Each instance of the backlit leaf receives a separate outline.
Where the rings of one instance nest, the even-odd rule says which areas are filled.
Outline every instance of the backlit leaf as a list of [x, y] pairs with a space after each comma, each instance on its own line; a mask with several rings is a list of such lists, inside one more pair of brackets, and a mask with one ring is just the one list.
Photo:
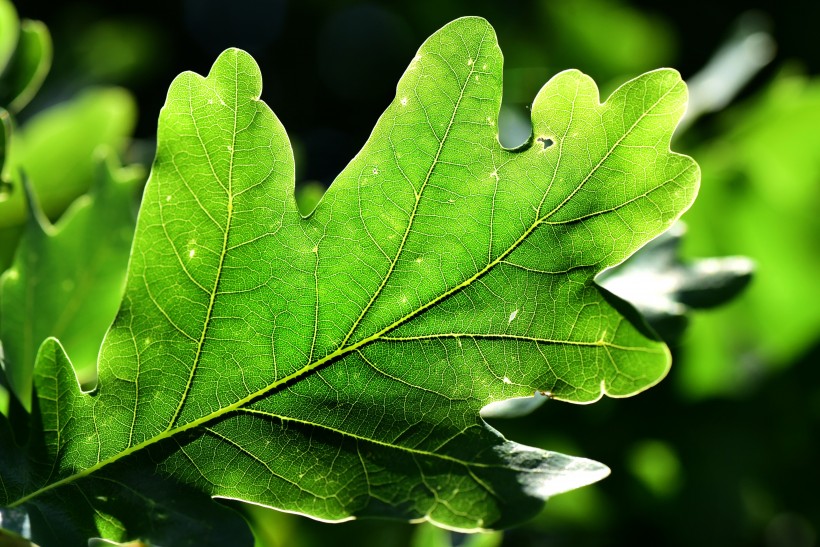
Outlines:
[[157, 155], [140, 212], [122, 307], [100, 350], [98, 387], [82, 394], [64, 349], [52, 338], [41, 347], [35, 371], [36, 405], [33, 415], [44, 433], [28, 447], [34, 465], [25, 473], [3, 471], [0, 503], [29, 506], [47, 521], [72, 522], [77, 535], [160, 540], [128, 526], [115, 489], [101, 501], [93, 492], [111, 483], [150, 499], [155, 493], [144, 477], [223, 499], [243, 500], [334, 522], [369, 515], [431, 522], [453, 529], [473, 531], [508, 526], [536, 514], [546, 497], [599, 480], [609, 472], [604, 465], [507, 441], [478, 416], [486, 403], [545, 391], [557, 399], [580, 402], [634, 394], [658, 382], [669, 369], [669, 353], [625, 303], [595, 285], [594, 274], [621, 261], [673, 223], [695, 196], [699, 170], [690, 158], [669, 152], [669, 138], [686, 104], [686, 88], [673, 70], [655, 70], [623, 85], [602, 105], [593, 80], [576, 71], [561, 72], [543, 87], [532, 107], [533, 141], [515, 150], [502, 149], [496, 137], [503, 60], [492, 29], [482, 18], [464, 18], [447, 25], [424, 43], [399, 83], [395, 97], [362, 150], [334, 182], [310, 216], [302, 217], [294, 199], [294, 159], [283, 127], [261, 99], [261, 75], [250, 55], [236, 49], [223, 52], [206, 78], [186, 72], [173, 82], [160, 117]]
[[97, 355], [101, 342], [117, 311], [122, 295], [124, 279], [135, 223], [133, 208], [135, 194], [139, 184], [144, 180], [143, 170], [138, 168], [117, 168], [110, 152], [99, 158], [95, 184], [91, 192], [77, 200], [56, 226], [52, 226], [34, 204], [14, 265], [0, 277], [0, 337], [4, 342], [4, 366], [9, 384], [25, 407], [30, 408], [32, 377], [36, 353], [43, 340], [50, 336], [58, 337], [72, 356], [74, 364], [86, 383], [93, 382]]

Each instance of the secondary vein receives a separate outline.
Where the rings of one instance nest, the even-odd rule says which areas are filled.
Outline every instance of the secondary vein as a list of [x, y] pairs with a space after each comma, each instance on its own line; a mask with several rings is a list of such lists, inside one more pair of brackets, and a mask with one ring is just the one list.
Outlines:
[[[456, 101], [449, 121], [445, 131], [439, 142], [438, 148], [419, 190], [414, 189], [415, 201], [405, 230], [398, 248], [382, 281], [359, 316], [354, 322], [339, 347], [344, 347], [387, 284], [403, 251], [415, 220], [422, 195], [429, 182], [438, 163], [449, 134], [453, 126], [466, 90], [477, 65], [474, 62], [461, 87], [459, 95]], [[480, 57], [484, 40], [483, 36], [476, 52], [476, 58]]]

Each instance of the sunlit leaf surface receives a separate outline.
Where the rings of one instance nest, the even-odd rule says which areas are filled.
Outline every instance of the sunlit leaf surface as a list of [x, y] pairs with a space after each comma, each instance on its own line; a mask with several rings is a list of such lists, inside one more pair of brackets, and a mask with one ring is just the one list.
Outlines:
[[[294, 159], [283, 127], [261, 99], [261, 75], [250, 55], [235, 49], [221, 55], [206, 78], [187, 72], [175, 79], [160, 117], [157, 154], [140, 213], [122, 307], [101, 349], [97, 390], [82, 394], [63, 348], [53, 339], [42, 345], [34, 375], [43, 437], [28, 450], [34, 463], [26, 473], [2, 467], [2, 504], [28, 506], [48, 523], [71, 521], [77, 545], [89, 534], [129, 540], [136, 534], [123, 511], [138, 498], [179, 487], [217, 498], [243, 500], [331, 521], [370, 516], [430, 521], [459, 531], [505, 527], [534, 515], [546, 497], [599, 480], [609, 471], [603, 465], [509, 442], [480, 419], [479, 411], [486, 403], [543, 391], [560, 400], [591, 403], [605, 394], [628, 397], [658, 382], [669, 369], [669, 353], [623, 302], [593, 284], [595, 273], [617, 263], [672, 224], [693, 199], [699, 175], [693, 160], [669, 151], [669, 138], [686, 104], [686, 88], [673, 70], [653, 71], [623, 85], [602, 105], [593, 80], [576, 71], [561, 72], [543, 87], [532, 107], [533, 141], [514, 151], [503, 149], [496, 138], [503, 62], [492, 28], [481, 18], [464, 18], [447, 25], [424, 43], [399, 83], [396, 96], [362, 150], [341, 173], [309, 218], [301, 216], [294, 201]], [[198, 544], [225, 544], [220, 537], [205, 535]], [[162, 526], [147, 536], [162, 544]]]

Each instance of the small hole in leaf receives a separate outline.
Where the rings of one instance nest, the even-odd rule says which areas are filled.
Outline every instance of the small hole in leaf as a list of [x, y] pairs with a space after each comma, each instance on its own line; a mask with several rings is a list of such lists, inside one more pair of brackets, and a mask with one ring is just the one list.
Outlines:
[[543, 149], [546, 149], [554, 144], [554, 141], [550, 138], [544, 137], [540, 137], [536, 139], [537, 142], [541, 142], [543, 145]]

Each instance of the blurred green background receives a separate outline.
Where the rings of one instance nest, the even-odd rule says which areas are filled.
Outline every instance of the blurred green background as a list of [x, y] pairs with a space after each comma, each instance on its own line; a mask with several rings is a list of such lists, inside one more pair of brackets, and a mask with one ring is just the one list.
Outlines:
[[[15, 3], [21, 16], [42, 20], [52, 33], [54, 64], [39, 94], [16, 116], [22, 126], [35, 124], [38, 114], [92, 87], [118, 85], [132, 94], [140, 114], [119, 123], [117, 131], [134, 134], [121, 148], [127, 163], [151, 163], [158, 112], [172, 78], [185, 69], [205, 74], [218, 53], [230, 45], [246, 49], [259, 61], [265, 81], [263, 97], [287, 128], [297, 154], [297, 177], [305, 199], [315, 198], [362, 146], [379, 115], [392, 98], [396, 82], [423, 39], [447, 22], [463, 15], [484, 15], [496, 29], [505, 58], [504, 104], [500, 126], [507, 145], [528, 137], [527, 107], [545, 81], [564, 68], [576, 67], [596, 78], [604, 96], [629, 77], [660, 66], [675, 66], [692, 85], [692, 114], [677, 136], [674, 149], [692, 155], [703, 167], [701, 195], [685, 219], [684, 258], [745, 255], [756, 262], [755, 278], [741, 296], [721, 307], [691, 313], [683, 336], [671, 339], [676, 362], [667, 380], [638, 397], [581, 407], [549, 401], [527, 417], [492, 421], [511, 440], [599, 460], [612, 467], [612, 476], [598, 485], [552, 499], [538, 518], [522, 527], [482, 539], [489, 544], [524, 546], [692, 545], [806, 547], [820, 544], [820, 214], [820, 41], [814, 26], [820, 19], [820, 3], [782, 1], [749, 3], [616, 1], [608, 0], [501, 2], [474, 0], [409, 2], [198, 0], [131, 3], [28, 0]], [[435, 547], [476, 541], [405, 524], [369, 521], [331, 525], [254, 508], [247, 511], [262, 546], [350, 545]]]

